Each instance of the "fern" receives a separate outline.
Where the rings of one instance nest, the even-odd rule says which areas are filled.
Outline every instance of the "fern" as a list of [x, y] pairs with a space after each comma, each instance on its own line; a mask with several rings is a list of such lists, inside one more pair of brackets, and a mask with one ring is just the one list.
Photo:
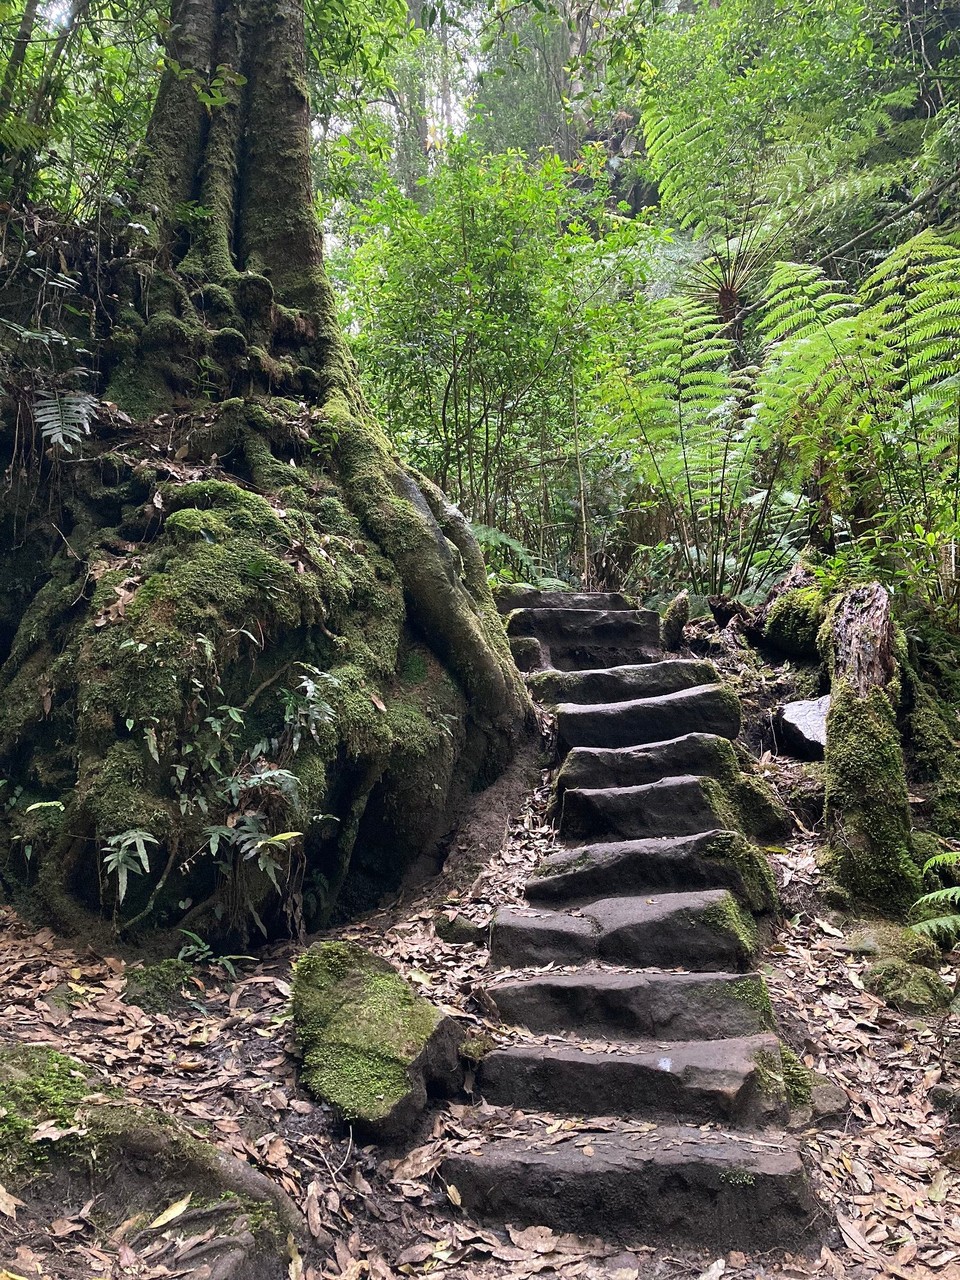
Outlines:
[[[948, 944], [960, 937], [960, 885], [952, 885], [921, 896], [914, 905], [913, 912], [941, 911], [952, 908], [945, 913], [915, 921], [910, 927], [914, 932]], [[923, 868], [924, 877], [931, 872], [951, 872], [960, 869], [960, 851], [955, 850], [935, 855], [926, 861]]]
[[55, 390], [38, 392], [33, 407], [34, 417], [45, 444], [62, 449], [65, 453], [72, 453], [79, 445], [84, 435], [89, 434], [91, 424], [98, 402], [95, 396], [85, 392]]

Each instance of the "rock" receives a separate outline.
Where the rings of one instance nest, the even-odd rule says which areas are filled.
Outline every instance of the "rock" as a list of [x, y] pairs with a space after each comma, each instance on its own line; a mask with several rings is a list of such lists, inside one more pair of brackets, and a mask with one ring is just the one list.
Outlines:
[[511, 637], [509, 642], [511, 653], [518, 670], [524, 673], [538, 671], [546, 665], [546, 661], [539, 640], [532, 636]]
[[631, 610], [636, 607], [633, 599], [621, 593], [578, 593], [559, 590], [542, 590], [527, 584], [501, 584], [493, 588], [493, 595], [499, 611], [505, 615], [519, 608], [599, 610]]
[[739, 699], [732, 691], [720, 684], [709, 684], [681, 690], [673, 693], [614, 703], [589, 704], [561, 703], [557, 709], [557, 737], [563, 747], [623, 748], [655, 743], [691, 733], [714, 734], [732, 739], [740, 733], [741, 713]]
[[459, 1087], [463, 1077], [457, 1049], [464, 1035], [459, 1025], [414, 990], [388, 962], [352, 942], [322, 942], [310, 948], [295, 964], [291, 1003], [294, 1026], [303, 1057], [302, 1080], [313, 1095], [333, 1105], [365, 1133], [379, 1140], [391, 1140], [410, 1132], [426, 1104], [428, 1092], [449, 1093]]
[[939, 1110], [946, 1111], [953, 1119], [960, 1119], [960, 1087], [948, 1085], [941, 1082], [932, 1087], [929, 1092], [929, 1099], [932, 1105]]
[[[90, 1244], [116, 1244], [121, 1229], [137, 1231], [175, 1203], [192, 1201], [190, 1211], [208, 1243], [189, 1265], [190, 1273], [223, 1280], [278, 1279], [287, 1273], [287, 1237], [303, 1244], [308, 1235], [306, 1222], [286, 1192], [272, 1179], [202, 1138], [172, 1115], [111, 1096], [115, 1083], [83, 1063], [45, 1047], [0, 1046], [0, 1094], [3, 1098], [4, 1122], [0, 1146], [6, 1188], [26, 1205], [26, 1213], [37, 1222], [49, 1222], [56, 1217], [73, 1218], [95, 1196], [96, 1212], [86, 1225]], [[51, 1128], [48, 1141], [35, 1142], [30, 1137], [41, 1126]]]
[[926, 968], [897, 958], [887, 958], [869, 968], [864, 977], [864, 985], [868, 991], [883, 998], [892, 1008], [905, 1013], [932, 1013], [944, 1010], [949, 1007], [952, 997], [952, 992], [937, 974]]
[[888, 921], [872, 921], [852, 934], [839, 947], [853, 954], [883, 959], [894, 958], [935, 970], [939, 969], [941, 961], [941, 950], [931, 939]]
[[436, 934], [443, 941], [454, 945], [467, 944], [486, 946], [488, 930], [475, 924], [465, 916], [459, 913], [451, 918], [442, 911], [437, 913], [434, 924]]
[[661, 644], [664, 649], [671, 651], [679, 649], [682, 643], [685, 626], [689, 619], [689, 593], [685, 590], [677, 595], [669, 604], [662, 617], [660, 625]]
[[776, 722], [777, 744], [784, 753], [794, 755], [802, 759], [813, 760], [823, 759], [825, 753], [827, 716], [831, 700], [829, 694], [818, 698], [792, 702], [780, 707]]
[[815, 1073], [811, 1073], [810, 1104], [813, 1121], [820, 1122], [841, 1118], [847, 1111], [849, 1104], [849, 1099], [845, 1090]]
[[659, 696], [717, 682], [719, 678], [714, 664], [707, 661], [675, 659], [581, 671], [560, 671], [552, 670], [540, 672], [527, 681], [528, 690], [545, 704], [571, 703], [591, 704], [627, 701], [642, 697]]

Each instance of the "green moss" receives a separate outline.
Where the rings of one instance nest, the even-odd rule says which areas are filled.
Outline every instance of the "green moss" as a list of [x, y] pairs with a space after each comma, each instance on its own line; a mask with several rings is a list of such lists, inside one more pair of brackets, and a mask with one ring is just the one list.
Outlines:
[[689, 595], [687, 591], [682, 591], [668, 605], [660, 620], [660, 634], [661, 644], [664, 649], [671, 651], [679, 649], [682, 643], [684, 630], [690, 615]]
[[894, 958], [937, 970], [941, 962], [941, 952], [933, 941], [912, 931], [887, 921], [876, 920], [865, 925], [850, 936], [847, 944], [852, 953], [877, 957], [881, 959]]
[[750, 1171], [738, 1168], [722, 1169], [719, 1175], [719, 1179], [723, 1183], [735, 1186], [753, 1186], [756, 1180], [755, 1175]]
[[720, 901], [710, 906], [700, 914], [699, 919], [701, 923], [719, 933], [732, 937], [736, 940], [742, 959], [747, 960], [756, 953], [758, 945], [757, 929], [753, 918], [741, 909], [731, 894], [725, 893]]
[[788, 1100], [791, 1106], [796, 1107], [807, 1105], [811, 1101], [814, 1075], [788, 1046], [781, 1045], [780, 1053], [784, 1083]]
[[750, 975], [727, 985], [724, 989], [735, 999], [739, 1000], [760, 1015], [762, 1025], [771, 1030], [775, 1024], [775, 1018], [766, 983], [759, 975]]
[[800, 658], [815, 658], [818, 653], [817, 643], [818, 633], [826, 615], [824, 599], [818, 587], [811, 586], [797, 588], [783, 593], [773, 604], [767, 616], [764, 634], [766, 641], [788, 655]]
[[790, 828], [789, 818], [772, 789], [759, 777], [741, 773], [738, 768], [731, 778], [719, 778], [703, 777], [700, 784], [718, 820], [718, 824], [726, 829], [741, 832], [753, 837], [766, 838], [781, 838]]
[[857, 899], [892, 917], [903, 917], [921, 890], [920, 876], [912, 855], [911, 820], [903, 753], [893, 708], [886, 691], [876, 686], [862, 699], [843, 681], [833, 691], [827, 727], [826, 766], [826, 810], [830, 833], [829, 871]]
[[141, 965], [127, 970], [124, 997], [127, 1003], [137, 1005], [148, 1012], [167, 1012], [180, 1001], [181, 994], [191, 975], [190, 965], [184, 960], [168, 959], [152, 964]]
[[703, 856], [733, 864], [739, 874], [746, 904], [750, 910], [758, 914], [772, 913], [778, 911], [779, 903], [775, 880], [765, 853], [735, 831], [724, 830], [715, 834]]
[[[0, 1057], [0, 1169], [3, 1173], [2, 1181], [13, 1180], [18, 1182], [45, 1161], [47, 1153], [45, 1144], [31, 1141], [32, 1135], [40, 1123], [51, 1122], [60, 1130], [74, 1127], [77, 1107], [92, 1091], [86, 1072], [77, 1062], [51, 1049], [18, 1047], [3, 1049]], [[62, 1141], [70, 1143], [70, 1135]]]
[[294, 966], [291, 1004], [294, 1026], [304, 1059], [303, 1081], [315, 1096], [333, 1102], [347, 1118], [374, 1122], [386, 1118], [411, 1090], [410, 1068], [441, 1021], [439, 1009], [417, 995], [389, 964], [353, 943], [327, 942], [311, 947]]
[[497, 1048], [497, 1043], [491, 1036], [484, 1034], [473, 1034], [466, 1037], [460, 1045], [460, 1055], [472, 1064], [479, 1064], [486, 1055]]
[[884, 999], [892, 1007], [904, 1013], [934, 1013], [948, 1008], [952, 998], [952, 992], [936, 973], [926, 968], [895, 957], [880, 961], [869, 968], [864, 976], [864, 985], [868, 991]]

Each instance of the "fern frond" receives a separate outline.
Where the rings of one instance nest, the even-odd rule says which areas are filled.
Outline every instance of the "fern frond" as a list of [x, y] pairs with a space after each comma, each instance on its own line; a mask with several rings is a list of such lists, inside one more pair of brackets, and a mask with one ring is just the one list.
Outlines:
[[72, 453], [89, 430], [98, 402], [95, 396], [85, 392], [55, 390], [38, 392], [33, 405], [33, 414], [44, 442], [48, 445], [61, 448], [65, 453]]

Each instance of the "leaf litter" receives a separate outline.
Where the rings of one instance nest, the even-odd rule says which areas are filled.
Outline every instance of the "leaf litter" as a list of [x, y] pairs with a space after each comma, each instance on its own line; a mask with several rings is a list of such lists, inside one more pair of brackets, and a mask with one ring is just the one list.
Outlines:
[[[300, 948], [292, 943], [270, 946], [234, 980], [215, 966], [196, 966], [178, 1014], [149, 1013], [123, 999], [127, 964], [121, 958], [70, 948], [48, 929], [32, 930], [9, 908], [0, 908], [0, 947], [6, 979], [1, 1029], [4, 1039], [50, 1045], [108, 1073], [130, 1098], [158, 1107], [272, 1178], [303, 1208], [312, 1247], [289, 1252], [288, 1275], [303, 1280], [384, 1280], [431, 1275], [471, 1280], [544, 1275], [592, 1280], [743, 1280], [823, 1276], [837, 1280], [955, 1280], [960, 1274], [960, 1133], [928, 1100], [932, 1084], [957, 1078], [956, 1018], [930, 1022], [897, 1015], [862, 989], [863, 962], [841, 949], [838, 930], [817, 898], [816, 837], [808, 835], [775, 855], [776, 870], [790, 900], [805, 903], [768, 948], [763, 968], [785, 1037], [807, 1063], [846, 1091], [851, 1107], [840, 1123], [800, 1128], [811, 1172], [825, 1208], [827, 1243], [812, 1258], [778, 1253], [755, 1257], [639, 1246], [628, 1249], [535, 1226], [489, 1230], [464, 1219], [456, 1187], [443, 1185], [436, 1172], [448, 1152], [477, 1150], [490, 1136], [512, 1136], [549, 1144], [574, 1140], [591, 1151], [607, 1132], [653, 1134], [657, 1124], [600, 1117], [580, 1119], [491, 1107], [478, 1098], [436, 1106], [414, 1148], [386, 1159], [375, 1147], [358, 1146], [330, 1111], [301, 1092], [287, 1012], [290, 964]], [[545, 774], [493, 852], [456, 844], [440, 876], [384, 909], [327, 935], [354, 939], [390, 960], [431, 999], [461, 1019], [469, 1032], [500, 1042], [531, 1037], [519, 1029], [502, 1028], [484, 988], [490, 978], [484, 945], [445, 943], [436, 934], [437, 917], [462, 918], [484, 931], [499, 906], [523, 904], [523, 885], [538, 862], [558, 846], [545, 816], [549, 782]], [[202, 1275], [189, 1259], [216, 1232], [188, 1202], [173, 1203], [154, 1221], [159, 1230], [104, 1241], [84, 1214], [50, 1223], [38, 1221], [6, 1190], [0, 1190], [0, 1272], [59, 1280]]]

